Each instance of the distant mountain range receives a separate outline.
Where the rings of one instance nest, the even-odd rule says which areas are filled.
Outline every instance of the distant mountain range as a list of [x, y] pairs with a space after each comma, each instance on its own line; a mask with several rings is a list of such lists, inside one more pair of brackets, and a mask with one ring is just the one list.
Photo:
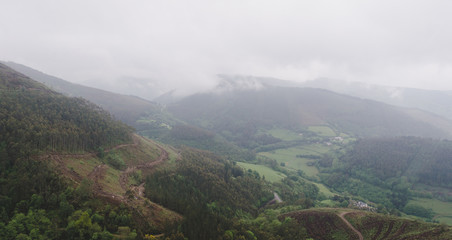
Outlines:
[[328, 79], [319, 79], [306, 82], [301, 86], [308, 87], [321, 88], [344, 94], [361, 98], [370, 99], [402, 107], [415, 108], [433, 113], [452, 119], [452, 91], [425, 90], [420, 89], [384, 86], [378, 85], [368, 84], [357, 82], [350, 82]]
[[[228, 131], [248, 128], [254, 124], [255, 128], [276, 126], [293, 127], [304, 127], [312, 125], [328, 125], [340, 131], [357, 136], [365, 137], [374, 136], [402, 136], [406, 135], [443, 138], [452, 136], [452, 126], [451, 122], [443, 118], [423, 111], [398, 107], [378, 102], [340, 94], [325, 90], [312, 88], [282, 87], [271, 86], [262, 84], [258, 89], [256, 83], [241, 85], [246, 88], [237, 88], [230, 90], [231, 84], [222, 84], [212, 92], [196, 94], [185, 98], [168, 106], [168, 110], [176, 117], [198, 126], [204, 127], [217, 132]], [[222, 86], [227, 86], [223, 91], [219, 91]]]
[[[266, 77], [218, 74], [220, 80], [219, 84], [212, 91], [216, 92], [236, 90], [250, 90], [260, 88], [264, 86], [308, 88], [318, 88], [364, 99], [369, 99], [397, 106], [416, 109], [436, 114], [452, 120], [452, 91], [427, 90], [421, 89], [398, 87], [393, 87], [373, 84], [369, 84], [358, 82], [349, 82], [337, 79], [333, 79], [321, 78], [305, 82], [296, 82]], [[175, 97], [171, 92], [169, 92], [155, 99], [156, 102], [160, 102], [166, 104], [180, 100], [180, 97]]]
[[[407, 135], [427, 137], [448, 138], [452, 136], [452, 122], [437, 115], [452, 117], [452, 107], [446, 104], [452, 101], [452, 95], [448, 92], [386, 87], [336, 81], [325, 79], [304, 83], [298, 83], [271, 78], [244, 76], [219, 75], [220, 81], [217, 87], [208, 92], [195, 94], [184, 98], [176, 97], [170, 92], [156, 99], [167, 104], [168, 109], [175, 117], [192, 124], [216, 131], [227, 126], [252, 123], [259, 126], [264, 125], [304, 126], [313, 125], [329, 125], [338, 130], [358, 136], [403, 136]], [[136, 122], [141, 118], [157, 120], [151, 116], [162, 113], [162, 107], [158, 104], [133, 96], [119, 94], [71, 83], [16, 63], [8, 62], [4, 64], [29, 77], [45, 84], [52, 89], [70, 96], [82, 97], [99, 105], [110, 112], [119, 119], [142, 130], [146, 128], [144, 121]], [[380, 102], [406, 107], [402, 108], [384, 104]], [[164, 121], [160, 115], [158, 121]], [[323, 88], [331, 91], [317, 89]], [[163, 118], [169, 118], [166, 114]], [[153, 127], [155, 123], [148, 125]]]

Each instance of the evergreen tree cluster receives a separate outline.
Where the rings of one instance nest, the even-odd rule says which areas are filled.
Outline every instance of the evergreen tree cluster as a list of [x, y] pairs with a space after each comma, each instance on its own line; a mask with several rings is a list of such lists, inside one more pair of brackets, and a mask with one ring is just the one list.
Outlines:
[[26, 156], [36, 152], [61, 151], [71, 152], [86, 151], [93, 151], [100, 147], [107, 147], [130, 140], [131, 128], [113, 119], [109, 113], [81, 98], [69, 98], [50, 90], [36, 82], [10, 70], [0, 65], [0, 142], [6, 150], [10, 158], [14, 159], [21, 156]]

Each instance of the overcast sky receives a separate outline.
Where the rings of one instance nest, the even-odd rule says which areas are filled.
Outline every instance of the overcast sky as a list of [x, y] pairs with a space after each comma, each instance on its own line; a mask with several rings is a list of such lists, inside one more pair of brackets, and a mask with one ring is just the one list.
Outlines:
[[321, 77], [398, 86], [452, 90], [452, 1], [424, 0], [326, 1], [318, 0], [304, 1], [226, 0], [222, 1], [208, 0], [204, 1], [140, 0], [117, 1], [111, 0], [27, 0], [0, 0], [0, 59], [20, 63], [67, 80], [125, 93], [138, 89], [143, 92], [150, 87], [169, 89], [175, 88], [191, 90], [213, 86], [216, 80], [215, 74], [237, 74], [272, 77], [302, 82]]

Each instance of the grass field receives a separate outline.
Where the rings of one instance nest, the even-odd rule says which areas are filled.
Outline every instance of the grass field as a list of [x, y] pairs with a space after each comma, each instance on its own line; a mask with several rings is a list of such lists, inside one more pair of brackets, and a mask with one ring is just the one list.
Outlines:
[[309, 125], [308, 130], [315, 133], [320, 136], [329, 137], [334, 137], [338, 135], [329, 127], [327, 126], [310, 126]]
[[240, 162], [237, 162], [238, 165], [246, 170], [250, 169], [254, 171], [257, 171], [260, 175], [261, 176], [265, 176], [266, 181], [275, 182], [279, 181], [287, 176], [284, 174], [274, 170], [266, 166], [253, 164]]
[[436, 199], [420, 198], [416, 198], [414, 199], [409, 201], [409, 203], [414, 204], [416, 204], [424, 207], [428, 209], [432, 209], [435, 213], [435, 215], [436, 215], [434, 219], [439, 221], [441, 223], [445, 223], [449, 225], [452, 225], [452, 202], [446, 202], [440, 201]]
[[269, 130], [266, 132], [271, 135], [284, 141], [291, 141], [302, 140], [303, 138], [303, 136], [296, 132], [285, 129], [282, 129], [277, 128]]
[[318, 173], [318, 169], [314, 166], [308, 166], [307, 163], [316, 160], [305, 158], [297, 158], [296, 155], [315, 155], [320, 156], [334, 148], [334, 146], [327, 146], [323, 144], [313, 144], [309, 145], [283, 149], [279, 149], [274, 151], [258, 153], [264, 156], [275, 160], [279, 163], [284, 163], [287, 168], [298, 170], [302, 170], [306, 175], [311, 176], [316, 176]]
[[314, 182], [310, 182], [315, 185], [319, 188], [319, 193], [323, 193], [325, 196], [329, 198], [329, 197], [333, 197], [335, 194], [328, 189], [325, 185], [318, 183]]

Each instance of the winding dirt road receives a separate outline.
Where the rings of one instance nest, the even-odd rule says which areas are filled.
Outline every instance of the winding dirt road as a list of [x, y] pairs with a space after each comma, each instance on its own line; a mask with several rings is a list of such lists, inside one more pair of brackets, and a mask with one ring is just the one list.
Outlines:
[[350, 223], [344, 216], [347, 214], [352, 213], [350, 212], [343, 212], [339, 214], [338, 215], [348, 227], [352, 230], [358, 235], [359, 239], [360, 240], [364, 240], [363, 236], [358, 230], [353, 227]]
[[[130, 174], [138, 170], [143, 169], [152, 168], [162, 163], [168, 159], [168, 153], [163, 147], [159, 146], [157, 147], [161, 150], [159, 157], [156, 161], [148, 162], [147, 163], [133, 166], [128, 166], [126, 170], [122, 171], [119, 180], [120, 185], [123, 190], [127, 191], [128, 185], [128, 179]], [[138, 193], [141, 192], [141, 194], [144, 190], [144, 188], [143, 184], [139, 184], [141, 185], [135, 188], [138, 188]]]
[[[105, 198], [115, 202], [124, 202], [126, 198], [123, 196], [105, 192], [101, 183], [100, 182], [105, 176], [108, 166], [105, 164], [98, 164], [87, 176], [87, 178], [93, 181], [93, 191], [95, 195]], [[62, 174], [78, 184], [83, 180], [83, 177], [65, 164], [62, 159], [63, 158], [71, 157], [80, 159], [94, 156], [98, 153], [92, 152], [91, 153], [77, 154], [50, 154], [40, 157], [43, 159], [50, 159], [56, 163], [57, 167]], [[162, 146], [157, 145], [161, 152], [157, 160], [138, 165], [128, 167], [123, 171], [122, 171], [119, 179], [119, 183], [122, 189], [126, 191], [128, 190], [128, 178], [130, 174], [140, 169], [147, 169], [152, 168], [168, 159], [169, 154]], [[138, 146], [140, 140], [138, 136], [134, 135], [133, 137], [133, 143], [118, 145], [104, 150], [105, 153], [118, 149], [131, 146]], [[130, 187], [136, 198], [142, 198], [144, 191], [144, 183], [139, 184], [141, 185]]]
[[351, 212], [343, 212], [339, 214], [338, 215], [350, 229], [358, 235], [359, 239], [360, 240], [364, 240], [363, 236], [360, 231], [356, 230], [356, 228], [352, 226], [352, 225], [347, 219], [346, 220], [344, 216], [350, 213]]

